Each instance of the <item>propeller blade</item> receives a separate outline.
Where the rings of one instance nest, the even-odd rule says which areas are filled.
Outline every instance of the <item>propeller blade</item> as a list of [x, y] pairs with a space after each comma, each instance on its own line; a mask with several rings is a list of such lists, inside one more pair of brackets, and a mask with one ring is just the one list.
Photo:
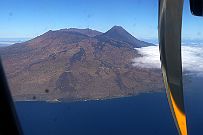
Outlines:
[[183, 0], [159, 0], [159, 44], [160, 56], [162, 68], [162, 72], [168, 100], [170, 107], [175, 123], [180, 135], [187, 135], [187, 131], [186, 116], [184, 106], [183, 86], [182, 81], [182, 70], [181, 49], [181, 34], [182, 20]]

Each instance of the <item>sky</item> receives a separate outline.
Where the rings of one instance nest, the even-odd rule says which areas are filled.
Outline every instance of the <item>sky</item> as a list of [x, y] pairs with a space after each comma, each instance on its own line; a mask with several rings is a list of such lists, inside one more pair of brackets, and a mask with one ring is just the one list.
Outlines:
[[[141, 39], [156, 39], [158, 34], [158, 0], [92, 0], [0, 0], [0, 38], [33, 38], [46, 32], [49, 30], [55, 30], [67, 28], [89, 28], [97, 30], [104, 32], [108, 30], [115, 25], [119, 25], [123, 27], [135, 37]], [[189, 10], [189, 4], [188, 0], [185, 0], [184, 6], [183, 21], [183, 38], [188, 39], [203, 39], [203, 17], [196, 17], [192, 16]]]

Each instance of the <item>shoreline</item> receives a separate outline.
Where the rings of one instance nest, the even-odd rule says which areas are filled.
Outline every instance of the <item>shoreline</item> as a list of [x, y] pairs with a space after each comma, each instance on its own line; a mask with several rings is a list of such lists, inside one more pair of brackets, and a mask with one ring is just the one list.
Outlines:
[[125, 95], [121, 96], [110, 97], [108, 98], [109, 97], [104, 98], [88, 99], [77, 99], [69, 100], [71, 99], [67, 100], [63, 99], [62, 100], [58, 99], [50, 100], [14, 100], [14, 103], [21, 102], [42, 102], [55, 104], [56, 103], [65, 103], [78, 102], [82, 102], [97, 101], [103, 101], [117, 99], [126, 98], [133, 97], [145, 94], [161, 93], [165, 92], [164, 90], [160, 90], [158, 91], [153, 91], [145, 92], [141, 92], [133, 95], [123, 96]]

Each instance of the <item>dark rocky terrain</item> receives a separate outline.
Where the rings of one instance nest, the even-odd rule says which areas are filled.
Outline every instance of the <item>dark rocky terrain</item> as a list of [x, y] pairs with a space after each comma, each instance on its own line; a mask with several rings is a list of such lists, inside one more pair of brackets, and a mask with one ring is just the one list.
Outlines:
[[141, 57], [134, 48], [153, 45], [137, 39], [127, 32], [126, 30], [119, 26], [115, 26], [105, 33], [103, 33], [89, 29], [65, 29], [54, 31], [49, 31], [40, 36], [26, 42], [17, 44], [7, 47], [0, 48], [0, 54], [1, 54], [8, 80], [12, 94], [16, 100], [46, 100], [65, 99], [69, 100], [92, 99], [96, 99], [118, 97], [138, 94], [143, 92], [158, 91], [163, 87], [161, 75], [161, 71], [149, 68], [145, 69], [132, 66], [132, 58]]

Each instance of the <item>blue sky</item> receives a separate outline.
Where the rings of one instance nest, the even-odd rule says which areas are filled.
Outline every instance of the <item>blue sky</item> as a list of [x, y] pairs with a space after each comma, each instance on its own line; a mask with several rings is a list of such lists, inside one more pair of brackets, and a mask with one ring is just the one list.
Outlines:
[[[157, 38], [158, 0], [92, 0], [0, 0], [0, 38], [32, 38], [37, 36], [49, 30], [54, 30], [73, 27], [80, 28], [89, 28], [98, 30], [104, 32], [111, 28], [112, 26], [117, 25], [121, 25], [128, 31], [136, 37], [142, 39], [146, 39]], [[188, 39], [203, 39], [203, 18], [199, 17], [195, 17], [190, 14], [188, 0], [185, 0], [184, 8], [183, 23], [183, 38]]]

